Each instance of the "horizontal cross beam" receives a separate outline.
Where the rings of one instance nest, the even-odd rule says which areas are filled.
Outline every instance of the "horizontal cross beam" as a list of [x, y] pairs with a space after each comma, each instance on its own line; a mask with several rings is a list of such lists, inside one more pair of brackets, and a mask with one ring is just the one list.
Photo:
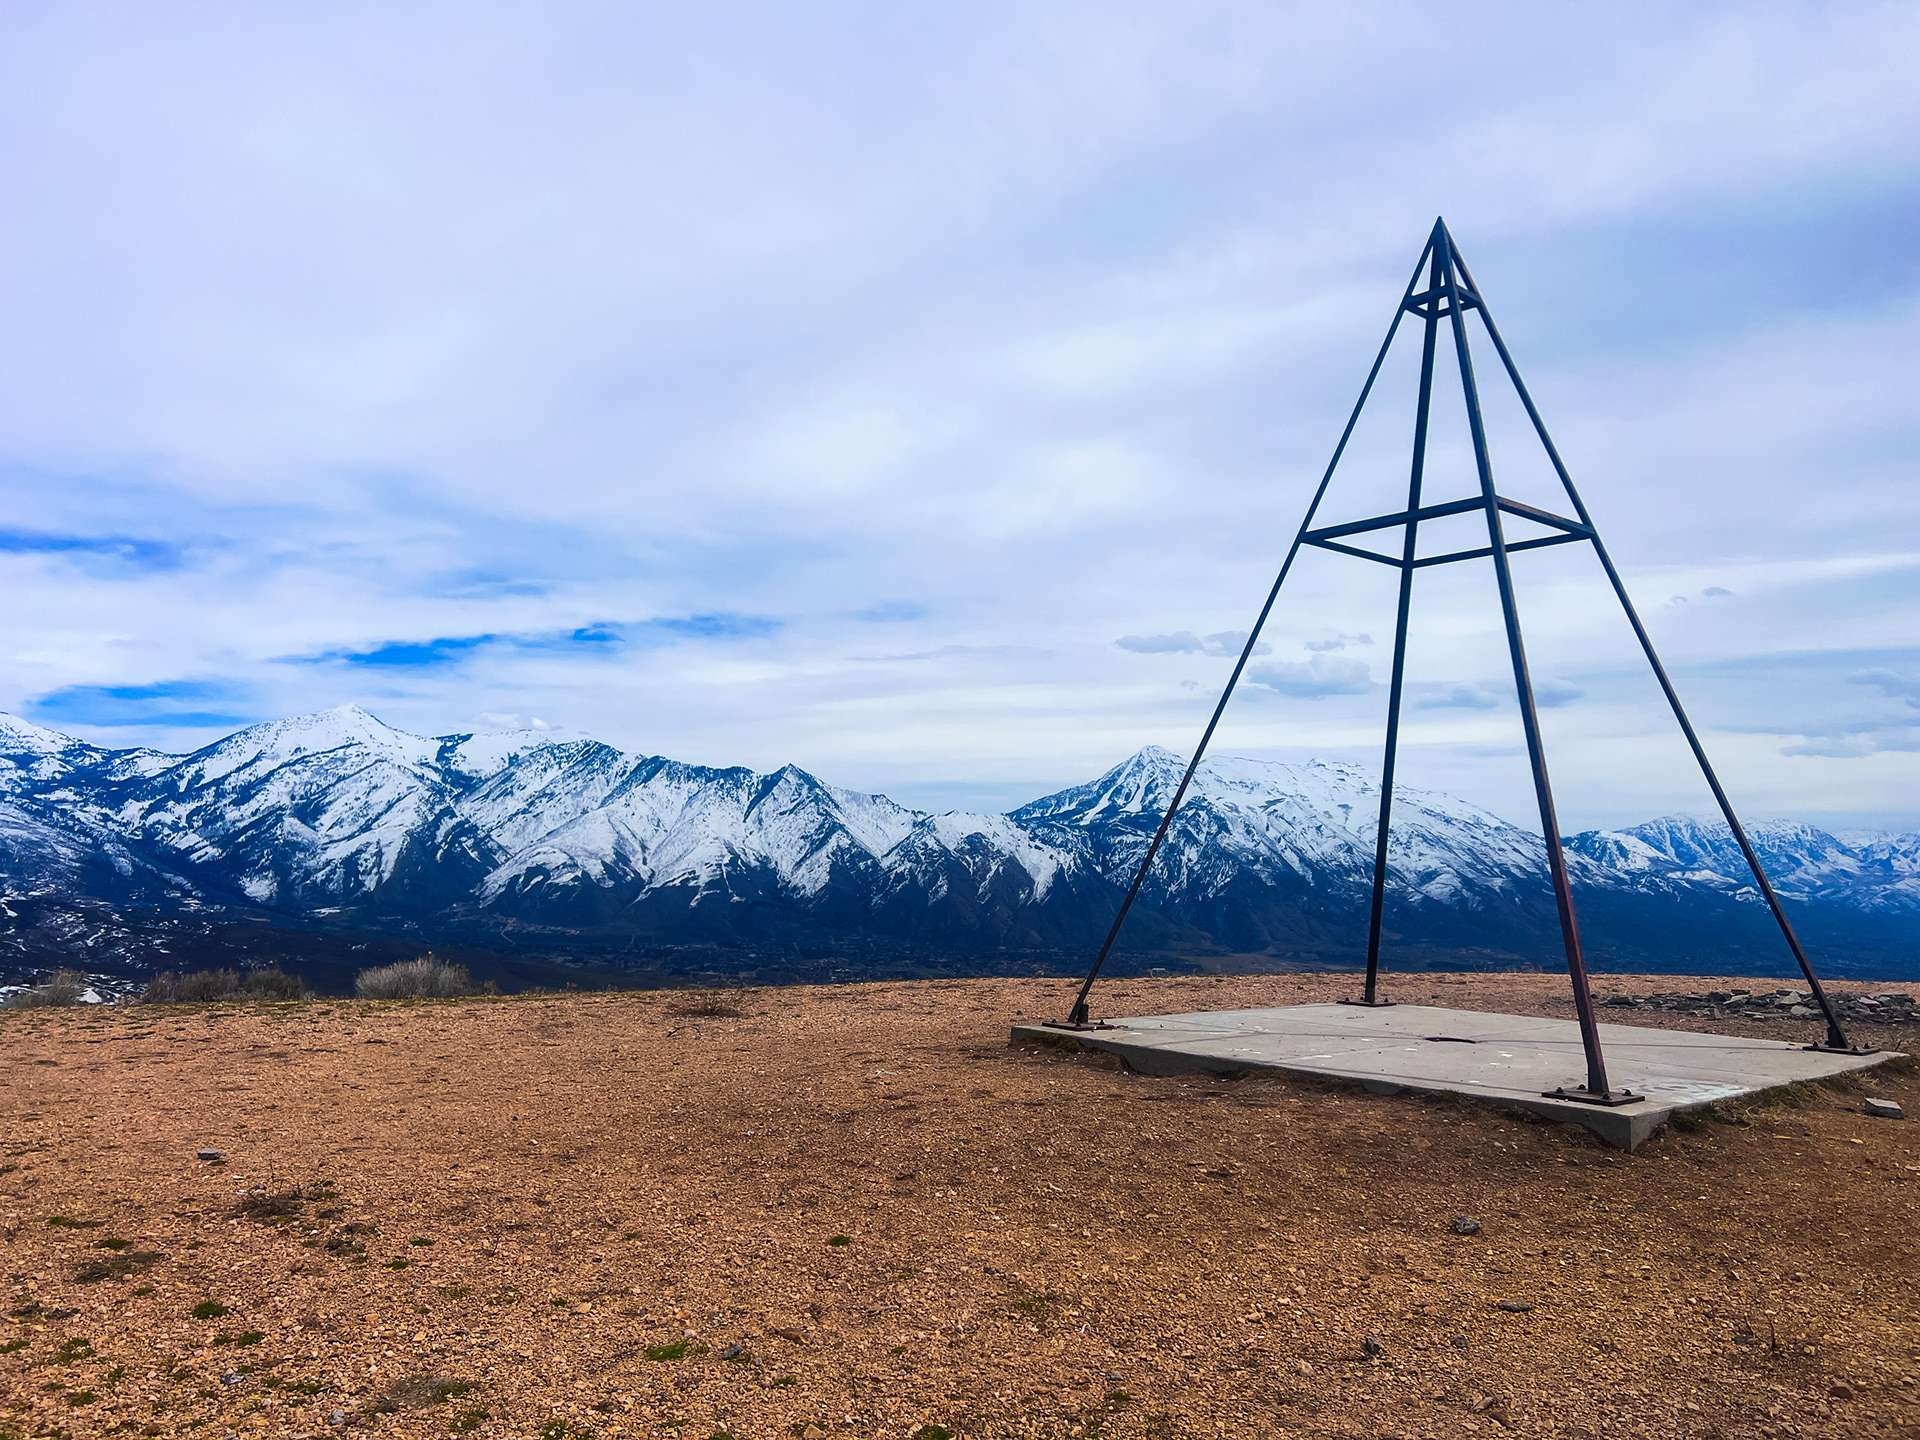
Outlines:
[[[1590, 534], [1572, 533], [1562, 533], [1509, 544], [1503, 548], [1509, 553], [1553, 546], [1590, 538]], [[1458, 561], [1488, 557], [1493, 554], [1492, 547], [1488, 546], [1430, 557], [1423, 557], [1412, 562], [1411, 568], [1415, 569]]]
[[[1407, 297], [1403, 307], [1407, 311], [1423, 318], [1441, 318], [1453, 314], [1453, 306], [1442, 304], [1450, 298], [1446, 287], [1436, 287]], [[1457, 291], [1458, 304], [1462, 310], [1480, 307], [1481, 303], [1477, 294], [1461, 286]]]
[[[1479, 498], [1469, 498], [1308, 531], [1302, 538], [1305, 543], [1398, 568], [1403, 566], [1402, 560], [1339, 542], [1335, 539], [1481, 510], [1486, 502]], [[1496, 504], [1501, 511], [1555, 529], [1559, 534], [1515, 542], [1504, 546], [1509, 553], [1594, 538], [1589, 526], [1531, 505], [1496, 496]], [[1494, 551], [1488, 546], [1413, 560], [1411, 569], [1490, 556]]]
[[[1592, 538], [1593, 533], [1590, 527], [1581, 523], [1536, 507], [1497, 496], [1497, 504], [1502, 511], [1545, 525], [1562, 530], [1578, 538]], [[1518, 547], [1509, 545], [1509, 550]]]
[[1304, 537], [1309, 543], [1318, 543], [1323, 539], [1356, 534], [1404, 525], [1411, 521], [1422, 521], [1484, 509], [1484, 501], [1478, 497], [1434, 505], [1424, 506], [1413, 510], [1311, 530]]
[[1313, 544], [1321, 548], [1385, 564], [1397, 569], [1402, 567], [1402, 561], [1397, 558], [1383, 555], [1360, 548], [1346, 545], [1330, 540], [1309, 538], [1306, 543]]
[[[1310, 544], [1324, 540], [1476, 511], [1484, 508], [1484, 499], [1474, 497], [1308, 531], [1303, 538]], [[1591, 529], [1581, 523], [1536, 507], [1502, 497], [1496, 497], [1496, 503], [1501, 511], [1567, 532], [1582, 538], [1591, 538]]]

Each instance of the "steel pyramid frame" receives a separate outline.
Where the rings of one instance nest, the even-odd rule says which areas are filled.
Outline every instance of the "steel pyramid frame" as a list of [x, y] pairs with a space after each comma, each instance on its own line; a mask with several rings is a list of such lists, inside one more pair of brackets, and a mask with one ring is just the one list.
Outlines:
[[[1545, 1092], [1550, 1096], [1604, 1105], [1630, 1104], [1643, 1097], [1608, 1083], [1508, 562], [1514, 552], [1577, 543], [1591, 545], [1748, 866], [1827, 1022], [1827, 1038], [1807, 1049], [1862, 1053], [1851, 1044], [1704, 748], [1444, 220], [1437, 219], [1348, 422], [1217, 705], [1066, 1020], [1048, 1023], [1071, 1029], [1093, 1028], [1087, 1002], [1300, 550], [1311, 546], [1396, 568], [1400, 577], [1363, 995], [1349, 1004], [1390, 1005], [1379, 993], [1379, 962], [1394, 779], [1413, 578], [1424, 567], [1492, 559], [1566, 957], [1587, 1065], [1587, 1084]], [[1316, 529], [1313, 522], [1403, 321], [1409, 315], [1423, 322], [1424, 337], [1407, 502], [1404, 511]], [[1496, 488], [1465, 321], [1476, 313], [1568, 498], [1572, 518], [1504, 498]], [[1478, 478], [1477, 496], [1438, 504], [1421, 503], [1436, 354], [1444, 321], [1455, 349]], [[1430, 556], [1416, 554], [1421, 522], [1473, 512], [1485, 515], [1487, 545]], [[1352, 538], [1398, 528], [1403, 534], [1398, 557], [1347, 544]], [[1503, 516], [1519, 517], [1551, 531], [1543, 536], [1509, 543], [1504, 534]]]

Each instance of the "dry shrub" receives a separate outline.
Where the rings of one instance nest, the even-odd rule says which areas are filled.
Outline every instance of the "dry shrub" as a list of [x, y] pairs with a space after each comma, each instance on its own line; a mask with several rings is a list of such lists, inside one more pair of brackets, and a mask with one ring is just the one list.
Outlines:
[[297, 976], [288, 974], [276, 968], [248, 972], [241, 987], [248, 998], [264, 1000], [298, 1000], [305, 994], [303, 981]]
[[422, 1409], [470, 1394], [476, 1387], [474, 1382], [448, 1378], [430, 1373], [399, 1378], [389, 1383], [384, 1393], [365, 1407], [371, 1414], [392, 1413], [396, 1411]]
[[675, 1015], [687, 1017], [718, 1018], [739, 1018], [745, 1015], [739, 1004], [746, 996], [743, 988], [709, 987], [693, 991], [672, 1010]]
[[331, 1183], [324, 1181], [280, 1191], [253, 1190], [243, 1197], [235, 1209], [236, 1217], [247, 1218], [266, 1223], [281, 1223], [303, 1214], [305, 1202], [334, 1199]]
[[242, 974], [230, 969], [210, 969], [178, 975], [170, 971], [157, 974], [143, 992], [142, 1003], [163, 1004], [235, 1000], [240, 999], [286, 1000], [299, 999], [304, 993], [303, 982], [296, 976], [286, 974], [276, 967]]
[[72, 1006], [82, 1003], [82, 996], [88, 988], [86, 977], [80, 972], [68, 968], [57, 971], [43, 984], [8, 997], [4, 1003], [9, 1008], [34, 1008], [54, 1006]]
[[355, 978], [355, 995], [363, 999], [446, 998], [472, 994], [476, 990], [465, 966], [440, 961], [430, 954], [413, 960], [361, 971]]

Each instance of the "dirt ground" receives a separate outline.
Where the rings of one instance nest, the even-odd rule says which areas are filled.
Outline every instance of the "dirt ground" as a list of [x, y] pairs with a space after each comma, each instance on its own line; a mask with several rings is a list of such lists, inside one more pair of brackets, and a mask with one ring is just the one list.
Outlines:
[[[1105, 1061], [1007, 1045], [1010, 1024], [1064, 1010], [1063, 982], [991, 980], [748, 992], [727, 1004], [672, 991], [451, 1001], [13, 1012], [0, 1021], [0, 1226], [10, 1322], [0, 1334], [0, 1435], [353, 1434], [579, 1437], [1211, 1437], [1920, 1435], [1919, 1125], [1865, 1116], [1862, 1096], [1888, 1096], [1920, 1118], [1920, 1078], [1908, 1067], [1665, 1132], [1628, 1158], [1578, 1130], [1475, 1106], [1270, 1079], [1145, 1078]], [[1136, 1014], [1336, 999], [1349, 980], [1291, 976], [1116, 981], [1096, 1010]], [[1396, 997], [1477, 1009], [1571, 1014], [1554, 976], [1396, 977]], [[1729, 987], [1730, 981], [1606, 976], [1600, 995]], [[1920, 1031], [1888, 1028], [1856, 1037], [1888, 1049], [1914, 1048]], [[1699, 1019], [1633, 1013], [1632, 1022], [1707, 1029]]]

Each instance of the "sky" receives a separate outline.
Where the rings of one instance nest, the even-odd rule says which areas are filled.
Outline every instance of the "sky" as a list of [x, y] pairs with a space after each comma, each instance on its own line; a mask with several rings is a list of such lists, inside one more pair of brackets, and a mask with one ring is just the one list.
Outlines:
[[[101, 744], [189, 750], [254, 721], [351, 702], [418, 734], [538, 726], [702, 764], [802, 768], [924, 808], [998, 810], [1090, 778], [1147, 743], [1189, 754], [1337, 440], [1435, 217], [1443, 214], [1742, 813], [1844, 828], [1920, 829], [1920, 189], [1920, 10], [1909, 4], [997, 4], [463, 4], [13, 4], [0, 13], [0, 709]], [[1587, 545], [1514, 556], [1512, 564], [1564, 828], [1615, 825], [1712, 806]], [[1223, 754], [1379, 764], [1394, 627], [1394, 573], [1314, 549], [1296, 565], [1214, 745]], [[1399, 779], [1536, 820], [1492, 574], [1484, 560], [1418, 572]], [[1348, 521], [1404, 506], [1419, 343], [1404, 326], [1320, 515]], [[1487, 344], [1474, 350], [1502, 492], [1565, 510]], [[1442, 365], [1425, 497], [1436, 502], [1475, 488], [1456, 374]]]

